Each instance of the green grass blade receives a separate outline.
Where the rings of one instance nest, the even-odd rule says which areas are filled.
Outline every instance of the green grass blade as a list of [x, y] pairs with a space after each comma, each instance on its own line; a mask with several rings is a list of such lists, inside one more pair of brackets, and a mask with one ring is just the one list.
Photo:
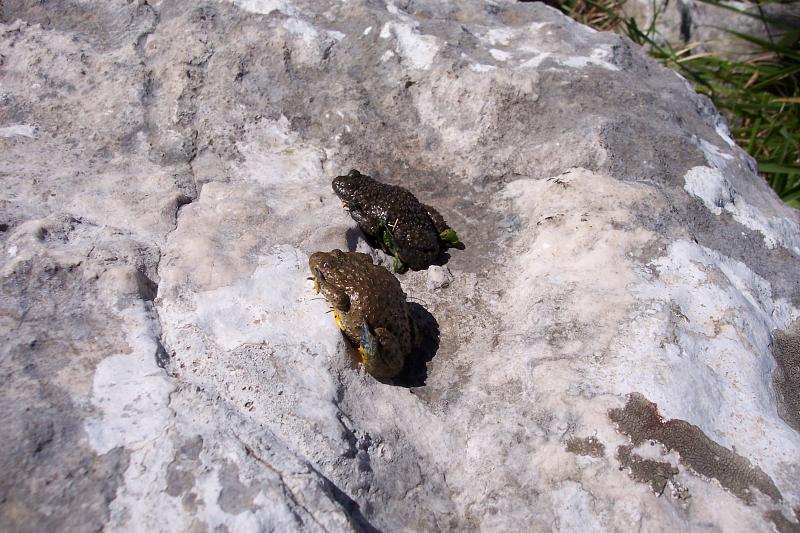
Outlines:
[[784, 165], [772, 163], [759, 163], [759, 168], [760, 172], [765, 173], [781, 173], [800, 176], [800, 166], [788, 165]]

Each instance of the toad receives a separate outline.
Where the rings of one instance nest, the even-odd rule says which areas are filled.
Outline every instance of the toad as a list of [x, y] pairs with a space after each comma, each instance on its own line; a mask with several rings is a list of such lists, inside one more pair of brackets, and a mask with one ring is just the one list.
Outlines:
[[330, 252], [315, 252], [309, 259], [309, 265], [317, 292], [322, 294], [333, 307], [333, 312], [336, 323], [347, 339], [357, 347], [366, 371], [378, 379], [388, 379], [396, 376], [402, 369], [406, 359], [414, 347], [416, 334], [415, 327], [404, 293], [398, 280], [386, 269], [373, 263], [368, 255], [356, 252], [346, 252], [336, 249]]
[[394, 265], [395, 272], [402, 272], [408, 267], [417, 270], [427, 268], [448, 248], [465, 249], [455, 231], [449, 227], [440, 213], [433, 208], [420, 202], [413, 194], [403, 187], [385, 184], [352, 169], [347, 175], [336, 177], [332, 183], [332, 188], [350, 214], [365, 234], [375, 239], [384, 250], [395, 258]]

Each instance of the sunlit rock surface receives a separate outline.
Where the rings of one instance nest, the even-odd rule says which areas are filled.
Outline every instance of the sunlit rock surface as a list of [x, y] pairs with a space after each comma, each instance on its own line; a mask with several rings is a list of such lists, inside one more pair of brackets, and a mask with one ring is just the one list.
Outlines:
[[[755, 174], [756, 163], [734, 145], [714, 108], [675, 73], [659, 67], [620, 36], [593, 32], [539, 3], [239, 0], [234, 2], [6, 1], [0, 4], [0, 285], [1, 442], [0, 531], [88, 530], [251, 531], [679, 530], [792, 531], [800, 514], [799, 370], [800, 221]], [[307, 277], [307, 257], [316, 250], [370, 249], [330, 189], [330, 179], [353, 168], [409, 189], [439, 209], [467, 246], [442, 265], [399, 276], [430, 343], [405, 379], [381, 384], [353, 366], [351, 352]]]

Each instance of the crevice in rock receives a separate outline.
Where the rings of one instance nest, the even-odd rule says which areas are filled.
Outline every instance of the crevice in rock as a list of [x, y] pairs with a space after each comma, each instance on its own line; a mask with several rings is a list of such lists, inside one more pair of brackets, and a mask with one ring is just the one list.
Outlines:
[[144, 271], [144, 267], [139, 267], [136, 271], [136, 281], [139, 293], [141, 297], [144, 301], [151, 302], [155, 299], [158, 289], [158, 284], [147, 276]]
[[311, 466], [310, 468], [314, 472], [324, 481], [325, 487], [336, 502], [340, 504], [354, 523], [359, 531], [370, 533], [380, 533], [380, 530], [371, 524], [362, 513], [358, 504], [335, 484]]
[[160, 368], [165, 369], [167, 368], [171, 359], [169, 355], [164, 347], [162, 342], [160, 338], [156, 340], [156, 350], [155, 357], [156, 363]]
[[[178, 192], [173, 205], [172, 228], [163, 235], [162, 242], [166, 245], [170, 235], [178, 229], [180, 217], [183, 207], [192, 203], [198, 198], [201, 188], [198, 184], [194, 167], [194, 163], [199, 151], [198, 143], [199, 131], [195, 124], [197, 109], [196, 99], [199, 92], [205, 84], [207, 65], [214, 53], [213, 46], [208, 44], [208, 24], [213, 23], [216, 13], [213, 8], [201, 7], [194, 10], [191, 16], [192, 22], [200, 25], [199, 39], [205, 46], [205, 52], [184, 62], [184, 87], [176, 102], [177, 114], [174, 125], [184, 130], [182, 142], [176, 154], [168, 155], [160, 152], [159, 120], [154, 114], [153, 103], [159, 84], [150, 65], [145, 48], [148, 39], [155, 31], [161, 20], [161, 14], [145, 0], [141, 8], [152, 15], [152, 23], [136, 40], [136, 50], [145, 72], [141, 97], [144, 119], [144, 129], [147, 133], [150, 146], [150, 159], [163, 164], [176, 164], [180, 169], [172, 175]], [[153, 314], [158, 324], [159, 335], [157, 340], [156, 363], [167, 371], [171, 358], [169, 348], [165, 340], [158, 307], [153, 305]], [[157, 273], [161, 266], [162, 254], [156, 267]]]
[[[675, 450], [680, 456], [680, 462], [698, 474], [715, 479], [725, 488], [747, 503], [752, 504], [755, 500], [753, 487], [777, 502], [782, 501], [783, 497], [772, 479], [759, 467], [753, 464], [747, 459], [709, 439], [700, 428], [683, 420], [677, 419], [668, 420], [661, 417], [656, 404], [649, 401], [640, 393], [633, 393], [628, 396], [628, 400], [624, 408], [611, 409], [608, 413], [609, 418], [617, 425], [617, 430], [630, 437], [633, 447], [647, 441], [655, 441], [661, 443], [669, 451]], [[618, 449], [618, 457], [622, 463], [625, 458], [624, 452], [621, 458]]]
[[134, 45], [137, 54], [144, 63], [145, 53], [144, 48], [149, 37], [154, 32], [160, 21], [160, 15], [158, 11], [149, 4], [148, 0], [142, 0], [140, 4], [137, 8], [135, 16], [139, 17], [146, 16], [152, 17], [150, 25], [139, 34], [136, 38]]
[[680, 11], [680, 33], [684, 43], [688, 43], [691, 39], [692, 15], [692, 3], [685, 0], [679, 0], [678, 4]]
[[[326, 477], [306, 462], [308, 469], [321, 480], [326, 491], [346, 512], [356, 529], [369, 533], [380, 531], [369, 523], [360, 511], [358, 504]], [[314, 523], [324, 531], [328, 531], [323, 525], [319, 523], [313, 513], [302, 504], [302, 500], [290, 487], [285, 481], [283, 473], [266, 460], [261, 457], [247, 444], [235, 435], [244, 447], [247, 454], [278, 476], [287, 499], [295, 506], [309, 516]]]

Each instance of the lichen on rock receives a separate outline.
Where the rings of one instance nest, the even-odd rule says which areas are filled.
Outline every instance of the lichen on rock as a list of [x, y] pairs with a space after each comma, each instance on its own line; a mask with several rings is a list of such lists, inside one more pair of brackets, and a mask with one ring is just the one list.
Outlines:
[[783, 419], [796, 430], [800, 433], [800, 321], [795, 321], [785, 330], [776, 331], [774, 335], [773, 353], [777, 363], [774, 378], [774, 383], [779, 399], [778, 407]]
[[[746, 502], [751, 503], [756, 499], [752, 487], [776, 501], [782, 500], [782, 495], [771, 478], [758, 467], [751, 464], [749, 460], [712, 441], [697, 427], [683, 420], [666, 420], [660, 416], [656, 405], [640, 394], [632, 393], [624, 408], [609, 410], [609, 417], [618, 427], [619, 431], [628, 436], [634, 446], [648, 440], [654, 441], [679, 454], [682, 463], [700, 475], [715, 479], [724, 487]], [[650, 481], [655, 491], [657, 483], [662, 491], [668, 477], [677, 474], [677, 470], [667, 463], [643, 462], [634, 458], [629, 447], [619, 447], [618, 458], [623, 465], [632, 467], [636, 479]]]

